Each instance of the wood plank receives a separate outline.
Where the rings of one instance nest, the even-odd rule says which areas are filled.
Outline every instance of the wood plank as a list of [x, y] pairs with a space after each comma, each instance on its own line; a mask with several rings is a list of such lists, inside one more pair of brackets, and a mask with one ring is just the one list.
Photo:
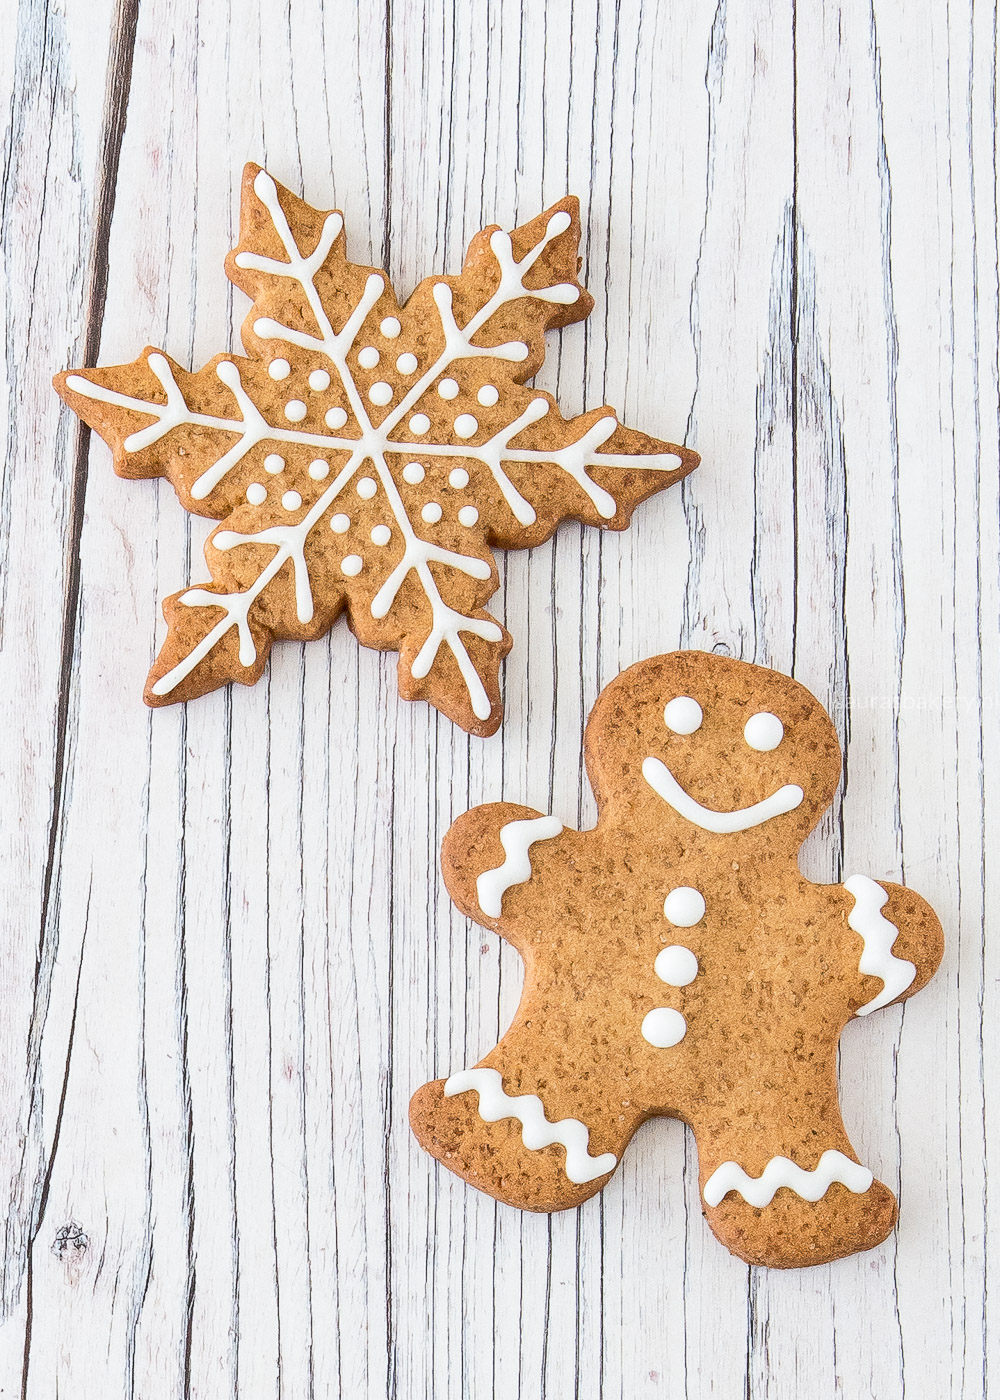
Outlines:
[[[48, 1194], [47, 1160], [58, 1131], [74, 980], [61, 977], [60, 946], [73, 967], [73, 930], [60, 930], [59, 823], [64, 796], [72, 658], [79, 604], [77, 560], [84, 498], [87, 436], [53, 398], [49, 382], [55, 365], [77, 361], [96, 345], [103, 300], [101, 241], [113, 212], [117, 153], [128, 68], [128, 10], [97, 0], [85, 18], [32, 3], [4, 7], [0, 25], [3, 79], [3, 174], [0, 183], [0, 300], [6, 332], [0, 352], [3, 392], [0, 421], [5, 447], [0, 505], [0, 654], [0, 778], [7, 816], [0, 824], [0, 866], [7, 874], [3, 892], [3, 978], [5, 1011], [0, 1032], [0, 1108], [6, 1128], [0, 1148], [0, 1181], [8, 1206], [0, 1295], [0, 1387], [19, 1390], [32, 1309], [28, 1254]], [[50, 1016], [60, 1021], [62, 1037], [51, 1037], [51, 1055], [38, 1057], [40, 1038]], [[49, 1233], [41, 1246], [71, 1258], [76, 1247]]]

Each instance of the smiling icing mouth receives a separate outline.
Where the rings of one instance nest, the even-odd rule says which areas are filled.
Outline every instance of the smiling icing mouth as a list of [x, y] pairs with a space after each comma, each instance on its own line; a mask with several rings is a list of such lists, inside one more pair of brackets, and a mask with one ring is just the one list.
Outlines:
[[725, 812], [715, 811], [699, 803], [684, 790], [664, 763], [656, 757], [647, 757], [642, 764], [643, 777], [656, 793], [682, 817], [705, 830], [718, 834], [730, 834], [744, 831], [797, 808], [803, 800], [804, 792], [798, 785], [786, 784], [761, 801], [747, 807]]

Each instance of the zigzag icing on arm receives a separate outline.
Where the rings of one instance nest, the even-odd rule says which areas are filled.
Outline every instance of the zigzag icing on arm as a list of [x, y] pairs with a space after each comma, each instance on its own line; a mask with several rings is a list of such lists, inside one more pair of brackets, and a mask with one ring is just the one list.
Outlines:
[[536, 841], [553, 838], [562, 832], [563, 824], [552, 815], [538, 818], [513, 821], [500, 828], [499, 837], [506, 858], [501, 866], [483, 872], [477, 879], [477, 899], [482, 912], [492, 918], [500, 918], [503, 896], [510, 887], [528, 881], [533, 875], [529, 849]]
[[854, 897], [855, 903], [847, 923], [863, 940], [864, 946], [858, 966], [860, 973], [880, 978], [884, 984], [883, 989], [877, 996], [857, 1010], [856, 1015], [865, 1015], [893, 1001], [910, 986], [917, 974], [914, 963], [894, 956], [891, 950], [899, 933], [899, 929], [879, 912], [889, 899], [888, 893], [876, 882], [862, 875], [855, 875], [844, 881], [844, 888]]
[[703, 1193], [706, 1204], [712, 1207], [719, 1205], [729, 1191], [736, 1191], [752, 1206], [760, 1208], [769, 1205], [778, 1189], [786, 1187], [805, 1200], [815, 1203], [824, 1196], [834, 1182], [839, 1182], [856, 1195], [866, 1192], [874, 1181], [873, 1173], [837, 1150], [826, 1150], [814, 1170], [806, 1171], [784, 1156], [772, 1157], [759, 1178], [750, 1177], [736, 1162], [728, 1161], [719, 1166], [706, 1181]]
[[707, 808], [695, 800], [684, 790], [664, 763], [656, 757], [647, 757], [642, 764], [643, 777], [656, 793], [682, 817], [705, 830], [717, 834], [731, 834], [750, 829], [798, 807], [804, 799], [803, 789], [798, 785], [786, 784], [761, 801], [745, 808], [722, 812]]
[[473, 1090], [479, 1095], [478, 1112], [483, 1121], [495, 1122], [512, 1117], [522, 1124], [522, 1142], [528, 1150], [536, 1151], [550, 1145], [560, 1145], [566, 1150], [565, 1174], [573, 1184], [584, 1184], [613, 1170], [618, 1159], [612, 1152], [593, 1157], [589, 1151], [589, 1130], [579, 1119], [565, 1118], [552, 1123], [547, 1119], [541, 1099], [535, 1094], [508, 1096], [504, 1090], [500, 1073], [492, 1068], [478, 1068], [458, 1072], [445, 1081], [444, 1094], [449, 1097]]

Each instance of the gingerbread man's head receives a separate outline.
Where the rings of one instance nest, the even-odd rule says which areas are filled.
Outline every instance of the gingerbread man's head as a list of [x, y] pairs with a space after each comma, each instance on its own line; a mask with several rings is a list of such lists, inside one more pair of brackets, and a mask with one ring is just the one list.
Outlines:
[[782, 674], [732, 658], [688, 650], [655, 657], [627, 669], [601, 693], [586, 729], [588, 772], [602, 808], [649, 831], [689, 843], [760, 842], [761, 827], [766, 827], [768, 849], [796, 850], [832, 800], [841, 773], [841, 753], [834, 726], [822, 706], [802, 685]]

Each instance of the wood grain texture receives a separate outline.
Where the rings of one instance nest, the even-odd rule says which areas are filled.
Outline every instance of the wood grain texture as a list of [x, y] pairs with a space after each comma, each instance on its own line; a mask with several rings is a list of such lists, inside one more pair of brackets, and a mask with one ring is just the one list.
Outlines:
[[[904, 0], [519, 3], [515, 0], [260, 0], [244, 5], [175, 0], [22, 0], [0, 8], [4, 160], [0, 196], [4, 464], [0, 500], [0, 869], [3, 873], [0, 1172], [10, 1205], [3, 1251], [0, 1396], [402, 1400], [605, 1400], [711, 1396], [982, 1400], [995, 1386], [1000, 1353], [991, 1316], [1000, 1142], [996, 1104], [997, 818], [984, 799], [1000, 777], [1000, 542], [995, 4]], [[842, 798], [807, 848], [807, 875], [903, 878], [936, 904], [947, 932], [945, 966], [919, 999], [848, 1028], [840, 1056], [847, 1127], [866, 1160], [901, 1196], [900, 1229], [872, 1254], [798, 1274], [751, 1270], [724, 1254], [701, 1221], [693, 1147], [678, 1123], [647, 1125], [607, 1190], [576, 1213], [527, 1217], [472, 1192], [416, 1149], [405, 1116], [415, 1086], [475, 1060], [510, 1019], [521, 983], [516, 957], [452, 910], [436, 866], [443, 831], [470, 804], [504, 798], [586, 824], [594, 807], [581, 767], [581, 726], [600, 688], [628, 663], [683, 644], [793, 670], [831, 709], [847, 751]], [[235, 236], [240, 172], [254, 158], [318, 206], [343, 208], [353, 255], [385, 263], [404, 294], [428, 271], [453, 269], [481, 224], [522, 220], [571, 189], [582, 198], [591, 320], [553, 339], [540, 381], [570, 413], [608, 401], [644, 431], [696, 446], [705, 463], [680, 489], [647, 503], [621, 537], [564, 525], [549, 545], [502, 559], [498, 612], [518, 640], [506, 666], [503, 731], [481, 742], [395, 694], [394, 657], [360, 650], [340, 624], [324, 642], [277, 647], [264, 680], [151, 714], [138, 698], [161, 634], [159, 598], [200, 576], [205, 524], [183, 513], [164, 483], [123, 483], [48, 388], [56, 368], [129, 359], [146, 339], [193, 363], [232, 343], [245, 306], [221, 270]]]

